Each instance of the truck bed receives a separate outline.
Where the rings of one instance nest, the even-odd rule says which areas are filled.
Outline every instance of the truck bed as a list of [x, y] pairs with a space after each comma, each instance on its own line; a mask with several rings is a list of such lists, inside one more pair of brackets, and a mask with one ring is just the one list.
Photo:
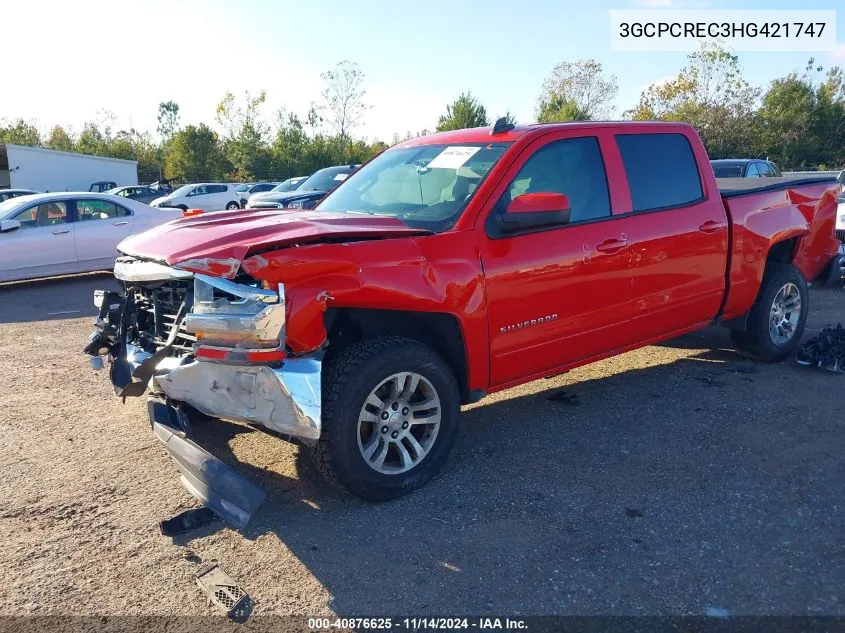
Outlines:
[[792, 176], [768, 178], [717, 178], [716, 181], [722, 197], [728, 198], [769, 191], [774, 191], [802, 185], [825, 183], [836, 183], [836, 176], [803, 176]]

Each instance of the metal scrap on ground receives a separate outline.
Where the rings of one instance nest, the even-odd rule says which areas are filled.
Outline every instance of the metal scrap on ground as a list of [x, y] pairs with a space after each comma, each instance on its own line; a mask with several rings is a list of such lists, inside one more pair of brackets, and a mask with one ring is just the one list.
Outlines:
[[803, 365], [814, 366], [840, 373], [845, 373], [845, 329], [840, 322], [835, 328], [826, 328], [817, 336], [804, 343], [799, 350], [797, 356], [797, 362]]

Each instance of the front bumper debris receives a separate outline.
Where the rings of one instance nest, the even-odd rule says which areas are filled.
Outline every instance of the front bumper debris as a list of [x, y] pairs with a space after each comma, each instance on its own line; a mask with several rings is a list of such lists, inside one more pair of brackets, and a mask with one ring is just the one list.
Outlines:
[[179, 413], [170, 405], [160, 398], [151, 397], [148, 401], [148, 412], [153, 432], [174, 460], [181, 473], [181, 482], [184, 488], [213, 512], [236, 527], [243, 528], [266, 497], [266, 493], [237, 472], [187, 438], [179, 421]]
[[[149, 392], [148, 412], [153, 432], [176, 462], [183, 486], [203, 504], [236, 527], [245, 526], [266, 493], [189, 439], [191, 429], [182, 409], [184, 403], [209, 416], [247, 423], [312, 443], [319, 439], [321, 430], [321, 353], [268, 363], [244, 362], [237, 353], [223, 361], [198, 359], [200, 346], [195, 342], [192, 352], [186, 324], [190, 316], [202, 325], [206, 340], [225, 343], [234, 319], [263, 346], [284, 349], [284, 304], [275, 293], [258, 288], [236, 287], [233, 283], [194, 275], [193, 288], [200, 291], [197, 301], [180, 273], [170, 273], [153, 294], [140, 294], [165, 267], [154, 263], [140, 263], [130, 258], [120, 262], [122, 277], [132, 277], [125, 294], [102, 291], [95, 292], [95, 305], [100, 309], [95, 330], [84, 351], [91, 355], [95, 368], [108, 358], [109, 374], [117, 396], [140, 396]], [[265, 310], [271, 317], [268, 328], [277, 338], [261, 336], [254, 326], [265, 322], [258, 318], [244, 325], [240, 311], [276, 297], [276, 301]], [[155, 339], [151, 334], [149, 313], [155, 314]], [[208, 288], [224, 292], [224, 299], [215, 298]], [[181, 294], [172, 293], [172, 287], [181, 288]], [[221, 314], [209, 314], [210, 307]], [[234, 295], [241, 300], [225, 299]]]
[[166, 372], [154, 375], [155, 386], [170, 399], [185, 403], [210, 416], [257, 424], [278, 433], [289, 435], [311, 442], [318, 441], [320, 434], [321, 397], [320, 384], [321, 362], [314, 357], [288, 358], [280, 367], [261, 365], [233, 365], [201, 361], [187, 362]]

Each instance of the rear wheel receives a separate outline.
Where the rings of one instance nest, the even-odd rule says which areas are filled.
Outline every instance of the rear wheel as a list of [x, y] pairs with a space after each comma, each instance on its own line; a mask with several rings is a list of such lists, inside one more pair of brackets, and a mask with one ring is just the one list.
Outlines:
[[362, 498], [375, 501], [388, 500], [408, 493], [422, 486], [441, 468], [457, 436], [460, 397], [456, 379], [448, 364], [432, 349], [418, 342], [398, 337], [384, 337], [355, 343], [327, 362], [323, 371], [322, 429], [320, 441], [311, 449], [316, 465], [328, 480]]
[[230, 210], [239, 209], [240, 205], [236, 202], [235, 201], [231, 201], [225, 206], [226, 210]]
[[778, 263], [771, 263], [767, 266], [758, 296], [748, 316], [748, 324], [745, 330], [732, 332], [732, 337], [737, 347], [765, 361], [779, 361], [794, 353], [799, 344], [805, 326], [809, 303], [807, 284], [800, 272], [792, 264]]

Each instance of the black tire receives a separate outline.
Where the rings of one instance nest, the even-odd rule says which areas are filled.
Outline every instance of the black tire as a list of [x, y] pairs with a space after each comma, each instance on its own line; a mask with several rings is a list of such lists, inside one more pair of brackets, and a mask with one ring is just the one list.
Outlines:
[[[748, 316], [746, 330], [732, 331], [731, 336], [737, 348], [763, 361], [771, 362], [783, 360], [793, 354], [799, 345], [804, 329], [809, 308], [809, 295], [806, 281], [796, 267], [788, 263], [778, 263], [772, 262], [767, 265], [761, 287], [756, 300]], [[788, 341], [780, 343], [774, 341], [770, 333], [770, 315], [774, 301], [778, 294], [788, 283], [797, 287], [800, 299], [800, 310], [794, 330]]]
[[175, 208], [181, 209], [183, 212], [187, 211], [188, 207], [185, 205], [184, 204], [180, 204], [181, 205], [177, 205]]
[[227, 210], [231, 210], [240, 209], [240, 205], [236, 202], [235, 201], [231, 201], [226, 205], [225, 209]]
[[[456, 379], [450, 367], [440, 355], [426, 345], [406, 338], [392, 336], [365, 340], [354, 343], [324, 364], [322, 380], [322, 428], [320, 440], [310, 449], [317, 468], [329, 482], [365, 500], [384, 501], [407, 494], [426, 484], [445, 462], [458, 434], [460, 395]], [[418, 463], [403, 473], [385, 474], [377, 471], [366, 462], [359, 446], [359, 414], [372, 390], [389, 377], [398, 372], [415, 372], [427, 380], [435, 390], [441, 406], [440, 426], [427, 453]]]

